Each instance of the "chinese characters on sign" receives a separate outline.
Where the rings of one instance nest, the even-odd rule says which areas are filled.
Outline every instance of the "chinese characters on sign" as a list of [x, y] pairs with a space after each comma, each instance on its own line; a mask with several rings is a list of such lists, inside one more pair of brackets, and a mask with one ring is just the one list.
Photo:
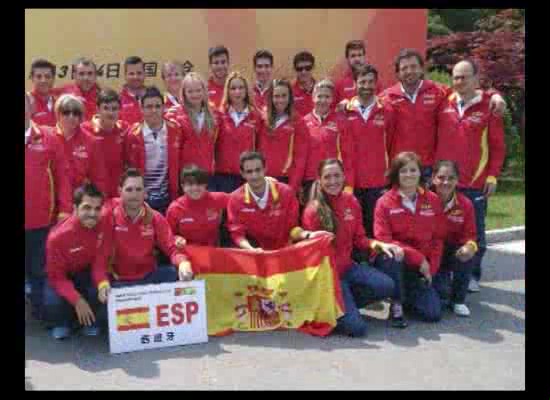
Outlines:
[[[97, 66], [97, 75], [99, 78], [112, 79], [117, 79], [123, 77], [123, 63], [105, 63]], [[153, 61], [144, 62], [145, 77], [153, 78], [157, 77], [159, 68], [158, 67], [161, 62]], [[67, 78], [68, 79], [74, 79], [75, 69], [74, 71], [74, 66], [65, 64], [59, 67], [58, 70], [57, 77], [61, 79]], [[191, 72], [194, 66], [188, 59], [183, 64], [185, 73]]]

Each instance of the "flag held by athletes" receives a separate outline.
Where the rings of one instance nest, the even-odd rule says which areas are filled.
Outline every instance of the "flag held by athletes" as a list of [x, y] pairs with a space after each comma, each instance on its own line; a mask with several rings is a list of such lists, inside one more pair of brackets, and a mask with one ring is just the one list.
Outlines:
[[336, 319], [342, 315], [343, 307], [337, 273], [334, 262], [334, 252], [329, 235], [274, 251], [268, 251], [258, 254], [236, 249], [209, 248], [196, 246], [187, 246], [186, 250], [190, 257], [197, 279], [204, 279], [206, 283], [206, 291], [208, 326], [208, 335], [223, 335], [238, 331], [262, 331], [278, 329], [297, 329], [313, 335], [324, 336], [328, 335], [336, 325]]

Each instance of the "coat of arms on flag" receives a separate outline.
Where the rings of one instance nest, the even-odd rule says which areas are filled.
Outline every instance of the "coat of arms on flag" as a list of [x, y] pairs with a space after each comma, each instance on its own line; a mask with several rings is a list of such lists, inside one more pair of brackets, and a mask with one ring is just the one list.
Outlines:
[[[236, 318], [240, 321], [239, 326], [243, 328], [247, 328], [252, 330], [273, 329], [283, 325], [290, 328], [292, 324], [290, 320], [292, 311], [288, 302], [282, 304], [281, 301], [287, 294], [286, 292], [279, 292], [275, 297], [274, 291], [256, 285], [247, 287], [248, 293], [245, 297], [242, 292], [235, 292], [238, 303], [235, 308]], [[280, 297], [279, 302], [276, 301], [276, 297]]]
[[149, 307], [139, 307], [135, 308], [132, 308], [117, 310], [116, 314], [117, 322], [117, 330], [120, 332], [134, 330], [145, 329], [150, 328], [149, 317]]

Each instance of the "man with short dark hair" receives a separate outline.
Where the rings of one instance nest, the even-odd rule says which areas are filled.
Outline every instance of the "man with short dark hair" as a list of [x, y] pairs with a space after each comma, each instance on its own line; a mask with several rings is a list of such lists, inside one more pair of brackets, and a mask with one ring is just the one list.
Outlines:
[[273, 76], [273, 64], [274, 60], [273, 55], [269, 50], [258, 50], [253, 57], [253, 63], [256, 80], [256, 84], [254, 86], [254, 98], [257, 109], [261, 111], [267, 107], [270, 89], [271, 89]]
[[208, 81], [208, 93], [209, 101], [213, 103], [216, 109], [220, 107], [223, 96], [225, 84], [228, 75], [230, 62], [229, 52], [227, 48], [221, 45], [209, 49], [208, 55], [209, 59], [209, 64], [211, 75]]
[[47, 280], [44, 290], [44, 308], [45, 320], [53, 324], [52, 337], [58, 340], [66, 338], [71, 335], [71, 326], [74, 321], [74, 312], [83, 330], [84, 335], [95, 336], [100, 332], [97, 323], [100, 304], [98, 300], [98, 291], [103, 292], [110, 286], [106, 273], [106, 265], [102, 264], [105, 258], [100, 255], [104, 253], [110, 254], [110, 243], [105, 243], [103, 230], [100, 217], [103, 200], [103, 194], [92, 184], [86, 184], [76, 190], [73, 197], [74, 212], [68, 219], [54, 227], [49, 234], [47, 242], [47, 260], [46, 264]]
[[240, 165], [241, 175], [247, 182], [238, 189], [230, 194], [228, 206], [228, 219], [227, 226], [233, 241], [240, 248], [257, 252], [279, 249], [291, 244], [292, 240], [296, 241], [311, 238], [317, 235], [317, 232], [308, 232], [299, 227], [298, 215], [299, 211], [299, 206], [294, 190], [287, 185], [265, 175], [265, 157], [260, 153], [251, 151], [242, 153], [240, 157]]
[[100, 89], [97, 83], [97, 74], [96, 65], [90, 58], [81, 57], [74, 61], [73, 65], [74, 71], [74, 83], [64, 86], [62, 90], [63, 95], [67, 93], [72, 94], [81, 99], [85, 107], [84, 121], [90, 120], [96, 113], [97, 94]]
[[135, 56], [130, 56], [125, 60], [124, 65], [125, 83], [120, 93], [121, 109], [119, 114], [119, 118], [124, 121], [130, 126], [142, 121], [143, 117], [140, 105], [140, 97], [145, 93], [145, 72], [143, 60], [139, 57]]
[[314, 86], [316, 82], [311, 71], [315, 68], [315, 58], [309, 51], [303, 51], [296, 54], [293, 60], [293, 65], [296, 72], [296, 79], [292, 87], [294, 98], [294, 102], [295, 110], [299, 116], [303, 117], [312, 111], [314, 107], [312, 96]]
[[144, 119], [142, 123], [137, 124], [130, 128], [125, 138], [124, 152], [128, 166], [136, 168], [144, 175], [145, 188], [147, 195], [147, 203], [155, 210], [164, 215], [171, 201], [176, 200], [179, 194], [178, 180], [180, 168], [182, 138], [181, 137], [181, 128], [177, 122], [163, 118], [163, 97], [157, 87], [147, 87], [141, 98], [141, 103]]
[[37, 59], [32, 62], [30, 76], [32, 83], [32, 89], [28, 94], [32, 103], [33, 111], [31, 118], [37, 125], [55, 126], [57, 122], [54, 109], [56, 98], [58, 93], [54, 92], [54, 86], [56, 70], [56, 66], [52, 63], [44, 59]]

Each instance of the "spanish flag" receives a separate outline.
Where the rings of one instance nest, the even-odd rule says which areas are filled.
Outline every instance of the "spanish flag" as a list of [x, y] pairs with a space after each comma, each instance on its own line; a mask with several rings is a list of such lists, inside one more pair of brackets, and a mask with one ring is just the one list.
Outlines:
[[116, 314], [117, 320], [117, 330], [120, 332], [124, 331], [137, 330], [141, 329], [150, 328], [149, 317], [149, 307], [139, 307], [137, 308], [132, 308], [117, 310]]
[[222, 336], [237, 331], [263, 331], [279, 329], [296, 329], [313, 335], [322, 336], [328, 335], [336, 325], [336, 321], [343, 313], [343, 304], [334, 259], [334, 252], [330, 237], [326, 236], [293, 245], [277, 251], [267, 251], [259, 254], [237, 249], [226, 249], [195, 246], [186, 246], [197, 279], [204, 279], [206, 284], [208, 335]]

